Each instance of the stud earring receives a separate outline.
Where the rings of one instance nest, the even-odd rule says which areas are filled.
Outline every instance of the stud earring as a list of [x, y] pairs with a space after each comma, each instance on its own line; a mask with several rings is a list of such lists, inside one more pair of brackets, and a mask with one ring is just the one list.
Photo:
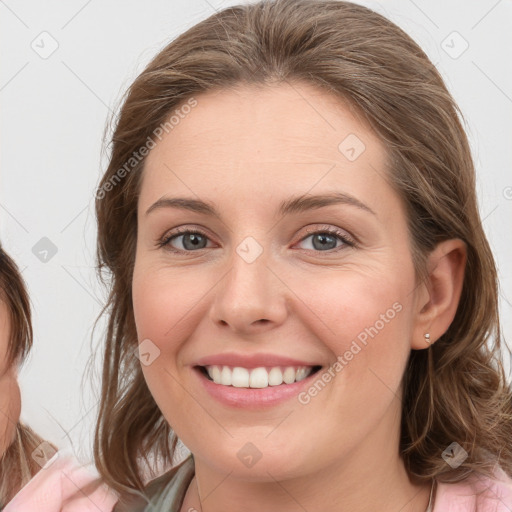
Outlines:
[[429, 343], [430, 343], [430, 335], [429, 333], [425, 333], [424, 336], [426, 342]]

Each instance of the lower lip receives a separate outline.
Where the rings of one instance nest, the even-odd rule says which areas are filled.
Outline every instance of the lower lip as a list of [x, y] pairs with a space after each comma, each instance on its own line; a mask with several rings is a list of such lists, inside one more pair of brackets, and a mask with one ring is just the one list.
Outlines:
[[193, 370], [198, 376], [203, 386], [210, 395], [223, 404], [231, 407], [242, 408], [265, 408], [275, 406], [297, 396], [303, 388], [308, 387], [313, 379], [323, 370], [321, 369], [302, 380], [291, 384], [284, 384], [277, 386], [269, 386], [266, 388], [240, 388], [232, 386], [225, 386], [214, 382], [210, 380], [197, 367]]

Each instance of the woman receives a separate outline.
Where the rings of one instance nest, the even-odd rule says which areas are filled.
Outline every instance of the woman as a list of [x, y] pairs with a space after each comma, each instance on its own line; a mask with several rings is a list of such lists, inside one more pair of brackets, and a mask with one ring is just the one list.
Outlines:
[[53, 445], [45, 441], [19, 420], [21, 405], [20, 392], [17, 380], [18, 368], [30, 350], [33, 338], [30, 303], [22, 277], [14, 261], [0, 248], [0, 510], [7, 512], [76, 512], [98, 510], [110, 511], [118, 497], [104, 486], [93, 472], [79, 464], [71, 453], [57, 450]]
[[0, 247], [0, 509], [42, 468], [36, 458], [31, 457], [32, 452], [44, 441], [28, 427], [19, 421], [21, 403], [20, 392], [17, 380], [18, 368], [32, 346], [32, 334], [30, 304], [22, 278], [14, 262]]
[[[364, 7], [341, 1], [280, 0], [224, 9], [188, 30], [159, 53], [130, 87], [113, 134], [110, 162], [96, 195], [99, 269], [109, 273], [108, 331], [106, 336], [102, 396], [95, 440], [95, 462], [105, 481], [123, 495], [115, 511], [348, 510], [354, 511], [509, 510], [512, 505], [512, 394], [502, 367], [495, 264], [478, 213], [470, 148], [455, 105], [437, 70], [411, 38], [388, 20]], [[147, 484], [147, 476], [171, 465], [177, 438], [191, 450], [191, 457]]]

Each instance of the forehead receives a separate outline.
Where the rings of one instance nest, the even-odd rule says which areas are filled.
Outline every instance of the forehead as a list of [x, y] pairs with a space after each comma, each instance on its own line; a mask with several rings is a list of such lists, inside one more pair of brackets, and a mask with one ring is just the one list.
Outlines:
[[335, 188], [342, 184], [347, 192], [361, 193], [361, 186], [371, 195], [380, 182], [385, 185], [387, 154], [381, 142], [354, 108], [345, 101], [310, 84], [300, 83], [282, 83], [270, 86], [239, 85], [235, 88], [209, 92], [195, 96], [196, 104], [156, 145], [149, 154], [145, 163], [140, 202], [144, 203], [167, 191], [159, 188], [168, 185], [201, 195], [234, 188], [240, 193], [242, 188], [252, 197], [259, 194], [268, 195], [271, 186], [273, 191], [294, 189], [295, 193], [306, 193], [317, 184], [325, 190]]

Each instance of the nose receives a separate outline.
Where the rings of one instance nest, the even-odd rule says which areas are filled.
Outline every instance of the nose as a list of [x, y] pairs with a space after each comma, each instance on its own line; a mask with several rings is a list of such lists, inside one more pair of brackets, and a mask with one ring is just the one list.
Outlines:
[[269, 268], [265, 250], [260, 256], [250, 263], [235, 252], [230, 262], [231, 268], [215, 288], [213, 303], [210, 312], [210, 316], [213, 322], [223, 329], [229, 328], [238, 335], [253, 334], [275, 328], [284, 322], [288, 313], [287, 309], [288, 305], [287, 288], [276, 271]]

